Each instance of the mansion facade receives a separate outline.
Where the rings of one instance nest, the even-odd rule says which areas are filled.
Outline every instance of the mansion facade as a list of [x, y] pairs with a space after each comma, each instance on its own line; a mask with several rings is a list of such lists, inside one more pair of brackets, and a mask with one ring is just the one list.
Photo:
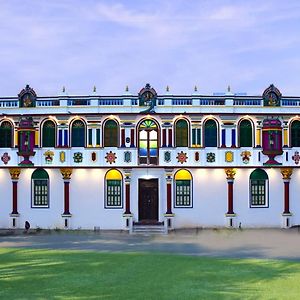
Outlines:
[[192, 95], [173, 95], [168, 91], [163, 95], [159, 95], [148, 83], [136, 96], [127, 92], [118, 96], [102, 96], [95, 93], [87, 96], [68, 96], [65, 91], [60, 96], [40, 97], [27, 85], [17, 97], [0, 97], [0, 195], [0, 228], [23, 228], [27, 220], [33, 228], [98, 229], [127, 230], [131, 232], [140, 226], [161, 226], [166, 233], [169, 229], [200, 227], [278, 227], [287, 228], [300, 224], [300, 173], [299, 169], [300, 153], [300, 97], [286, 97], [272, 84], [259, 96], [249, 96], [230, 92], [208, 96], [199, 94], [197, 88]]

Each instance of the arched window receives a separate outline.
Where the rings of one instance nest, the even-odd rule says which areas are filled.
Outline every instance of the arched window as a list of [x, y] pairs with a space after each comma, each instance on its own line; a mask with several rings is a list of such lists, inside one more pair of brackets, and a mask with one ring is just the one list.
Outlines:
[[147, 119], [140, 124], [138, 133], [139, 139], [139, 163], [141, 164], [145, 164], [149, 165], [151, 164], [155, 165], [158, 164], [158, 126], [153, 120]]
[[250, 178], [250, 207], [267, 207], [268, 205], [268, 176], [266, 172], [264, 170], [260, 169], [256, 169], [251, 173]]
[[80, 120], [76, 120], [72, 123], [72, 127], [71, 134], [72, 132], [71, 141], [71, 146], [74, 147], [84, 147], [85, 145], [85, 124]]
[[32, 182], [32, 207], [43, 208], [48, 208], [49, 206], [49, 176], [47, 172], [43, 169], [36, 169], [32, 174], [32, 178], [31, 176]]
[[215, 121], [211, 119], [205, 122], [204, 129], [204, 146], [207, 147], [217, 147], [217, 125]]
[[250, 121], [248, 120], [243, 120], [240, 122], [239, 129], [239, 146], [242, 147], [252, 147], [252, 137], [253, 135], [252, 130], [252, 126]]
[[42, 130], [42, 147], [55, 147], [55, 138], [56, 134], [55, 125], [54, 121], [48, 120], [44, 122]]
[[291, 147], [300, 147], [300, 121], [298, 120], [296, 120], [292, 122], [291, 127]]
[[174, 178], [175, 180], [175, 207], [192, 207], [192, 177], [189, 171], [183, 169], [178, 171], [177, 171]]
[[105, 187], [106, 185], [105, 194], [105, 208], [121, 208], [123, 207], [122, 194], [122, 177], [121, 173], [117, 170], [116, 169], [112, 169], [106, 173], [105, 180]]
[[1, 124], [0, 129], [0, 147], [3, 148], [9, 148], [13, 147], [13, 128], [11, 123], [7, 121], [3, 121]]
[[176, 134], [175, 143], [176, 147], [188, 147], [188, 124], [186, 120], [181, 119], [176, 122]]
[[112, 120], [108, 120], [105, 124], [104, 129], [104, 147], [118, 147], [118, 139], [119, 141], [118, 132], [118, 125], [116, 121]]

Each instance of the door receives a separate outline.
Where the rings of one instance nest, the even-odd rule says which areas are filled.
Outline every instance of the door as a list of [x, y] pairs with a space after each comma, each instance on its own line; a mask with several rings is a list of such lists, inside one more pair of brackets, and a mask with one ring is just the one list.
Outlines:
[[158, 220], [158, 179], [151, 179], [147, 180], [143, 179], [139, 179], [139, 221], [142, 222], [146, 223], [157, 222]]

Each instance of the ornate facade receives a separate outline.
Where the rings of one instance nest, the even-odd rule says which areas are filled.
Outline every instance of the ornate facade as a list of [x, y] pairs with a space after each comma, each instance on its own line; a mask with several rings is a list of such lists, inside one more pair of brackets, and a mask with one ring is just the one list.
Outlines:
[[0, 122], [0, 189], [2, 197], [0, 204], [0, 228], [22, 228], [27, 220], [33, 227], [52, 228], [122, 229], [132, 231], [141, 224], [162, 226], [166, 232], [169, 228], [202, 227], [288, 227], [300, 224], [299, 176], [300, 144], [300, 120], [299, 114], [300, 97], [284, 97], [273, 84], [265, 90], [261, 96], [249, 96], [242, 94], [227, 93], [209, 96], [199, 94], [196, 88], [192, 95], [172, 95], [169, 90], [163, 95], [159, 95], [148, 83], [137, 95], [130, 94], [128, 90], [121, 96], [102, 96], [95, 93], [88, 96], [68, 96], [64, 90], [61, 95], [53, 97], [40, 97], [27, 85], [17, 97], [0, 98], [1, 115]]

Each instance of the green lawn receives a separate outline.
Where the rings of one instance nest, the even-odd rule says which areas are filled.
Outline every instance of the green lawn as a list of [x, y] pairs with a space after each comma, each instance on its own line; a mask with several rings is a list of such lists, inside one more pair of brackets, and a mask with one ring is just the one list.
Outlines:
[[138, 253], [106, 253], [82, 251], [5, 249], [0, 249], [0, 299], [153, 299], [157, 300], [166, 299], [300, 299], [300, 263], [287, 261], [254, 259], [220, 259], [162, 254]]

